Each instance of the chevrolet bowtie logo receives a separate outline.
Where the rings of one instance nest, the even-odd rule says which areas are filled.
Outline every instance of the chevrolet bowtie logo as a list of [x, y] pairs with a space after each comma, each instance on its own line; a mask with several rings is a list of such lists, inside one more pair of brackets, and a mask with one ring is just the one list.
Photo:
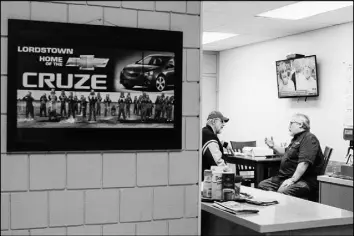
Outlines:
[[80, 55], [80, 57], [78, 58], [70, 57], [67, 62], [66, 65], [67, 66], [81, 67], [78, 69], [83, 70], [94, 70], [95, 67], [106, 67], [107, 63], [108, 63], [109, 59], [101, 58], [94, 58], [94, 55]]

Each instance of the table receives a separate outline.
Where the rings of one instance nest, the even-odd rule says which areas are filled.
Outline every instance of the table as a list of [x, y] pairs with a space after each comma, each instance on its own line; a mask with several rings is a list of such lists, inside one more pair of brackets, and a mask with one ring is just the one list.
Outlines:
[[213, 207], [209, 203], [201, 202], [202, 215], [201, 222], [202, 235], [305, 235], [352, 235], [353, 231], [353, 212], [318, 203], [309, 201], [275, 192], [266, 191], [245, 186], [241, 186], [241, 191], [248, 193], [256, 197], [265, 197], [278, 200], [279, 204], [268, 206], [259, 206], [243, 203], [260, 211], [256, 214], [244, 215], [234, 215]]
[[255, 158], [239, 156], [227, 155], [223, 158], [229, 163], [234, 164], [241, 164], [250, 166], [254, 167], [255, 189], [261, 181], [270, 177], [268, 173], [268, 168], [270, 168], [274, 170], [278, 170], [280, 165], [281, 159], [281, 157], [268, 158], [264, 157], [257, 157]]
[[349, 180], [322, 175], [317, 177], [317, 179], [319, 182], [319, 197], [320, 203], [352, 211], [353, 211], [353, 180]]

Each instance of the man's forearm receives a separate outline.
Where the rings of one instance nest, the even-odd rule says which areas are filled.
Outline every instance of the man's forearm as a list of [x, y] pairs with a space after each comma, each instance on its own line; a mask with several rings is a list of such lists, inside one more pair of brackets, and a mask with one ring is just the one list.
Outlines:
[[300, 162], [297, 167], [294, 174], [293, 175], [291, 179], [293, 179], [294, 182], [296, 182], [300, 179], [307, 169], [309, 164], [310, 163], [304, 162]]

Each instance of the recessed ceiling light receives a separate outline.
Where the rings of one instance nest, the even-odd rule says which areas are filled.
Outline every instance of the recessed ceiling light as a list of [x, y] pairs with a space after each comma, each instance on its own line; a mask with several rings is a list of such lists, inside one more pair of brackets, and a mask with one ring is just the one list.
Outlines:
[[285, 19], [292, 20], [297, 20], [316, 15], [322, 13], [335, 10], [353, 5], [353, 1], [327, 1], [329, 2], [323, 1], [305, 1], [289, 5], [273, 10], [259, 14], [257, 16], [273, 18]]
[[201, 44], [206, 44], [217, 41], [225, 39], [239, 35], [237, 34], [229, 33], [213, 32], [203, 32], [203, 43]]

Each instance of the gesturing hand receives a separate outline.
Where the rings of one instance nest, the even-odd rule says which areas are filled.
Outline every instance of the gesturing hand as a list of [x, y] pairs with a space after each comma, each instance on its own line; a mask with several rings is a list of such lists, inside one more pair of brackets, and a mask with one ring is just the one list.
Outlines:
[[268, 147], [273, 148], [274, 146], [274, 141], [272, 135], [270, 139], [266, 137], [265, 139], [265, 143]]

